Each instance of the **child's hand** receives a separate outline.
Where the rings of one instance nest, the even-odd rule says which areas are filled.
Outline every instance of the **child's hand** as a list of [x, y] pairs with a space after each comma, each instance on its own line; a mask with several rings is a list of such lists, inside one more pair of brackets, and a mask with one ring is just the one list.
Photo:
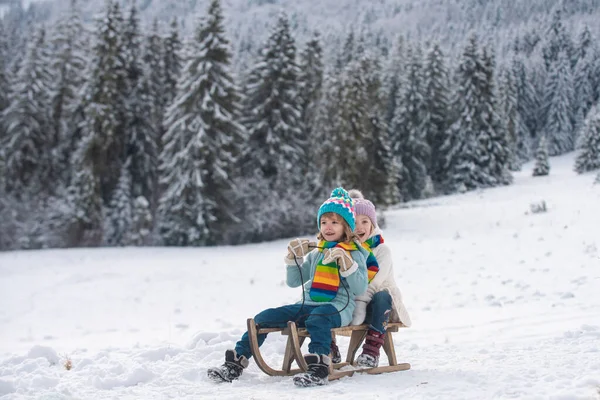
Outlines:
[[348, 252], [341, 248], [334, 248], [332, 249], [328, 249], [324, 251], [324, 255], [323, 262], [324, 264], [328, 264], [335, 261], [339, 267], [341, 271], [345, 271], [351, 268], [354, 262]]
[[303, 258], [307, 254], [314, 248], [318, 245], [314, 242], [312, 242], [307, 239], [301, 239], [297, 238], [290, 241], [287, 248], [288, 250], [288, 259], [299, 258]]

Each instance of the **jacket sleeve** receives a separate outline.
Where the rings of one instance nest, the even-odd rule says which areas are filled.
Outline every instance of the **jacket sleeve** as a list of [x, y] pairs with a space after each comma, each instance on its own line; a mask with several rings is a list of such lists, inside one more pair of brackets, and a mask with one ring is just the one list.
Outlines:
[[367, 290], [368, 282], [368, 278], [366, 264], [366, 255], [360, 250], [365, 250], [359, 245], [359, 250], [350, 252], [354, 262], [353, 266], [347, 271], [343, 273], [339, 272], [346, 280], [353, 295], [355, 296], [364, 292]]
[[373, 279], [368, 285], [367, 291], [358, 296], [356, 299], [368, 302], [370, 301], [375, 293], [379, 291], [383, 284], [383, 283], [387, 281], [393, 270], [393, 262], [390, 247], [385, 244], [381, 244], [375, 249], [376, 253], [375, 255], [379, 266], [379, 270]]
[[313, 261], [317, 255], [318, 251], [317, 248], [309, 253], [306, 257], [304, 261], [299, 267], [295, 264], [286, 264], [286, 282], [288, 286], [294, 288], [300, 286], [306, 282], [311, 278], [311, 273], [312, 265]]

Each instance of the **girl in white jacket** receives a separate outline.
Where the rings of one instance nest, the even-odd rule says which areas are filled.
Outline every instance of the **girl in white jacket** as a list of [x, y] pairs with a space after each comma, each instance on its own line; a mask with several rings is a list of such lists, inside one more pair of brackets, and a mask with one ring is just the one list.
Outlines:
[[357, 365], [364, 367], [378, 367], [380, 349], [384, 342], [384, 336], [386, 328], [388, 322], [401, 322], [407, 327], [411, 325], [410, 317], [402, 301], [402, 295], [395, 281], [394, 276], [392, 257], [390, 248], [384, 243], [382, 232], [378, 226], [375, 208], [372, 202], [364, 198], [361, 192], [357, 190], [352, 190], [348, 193], [354, 198], [356, 215], [356, 224], [355, 233], [365, 248], [371, 251], [374, 256], [367, 260], [369, 283], [367, 291], [355, 298], [356, 306], [353, 315], [352, 325], [369, 324], [369, 329], [362, 349], [362, 353], [357, 359]]

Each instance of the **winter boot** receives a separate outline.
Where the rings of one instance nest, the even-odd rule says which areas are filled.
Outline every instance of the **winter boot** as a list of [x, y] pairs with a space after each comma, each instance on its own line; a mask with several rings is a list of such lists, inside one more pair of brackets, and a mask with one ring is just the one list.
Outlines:
[[374, 368], [378, 366], [380, 351], [381, 346], [384, 344], [384, 333], [380, 333], [372, 329], [369, 329], [363, 347], [362, 353], [357, 359], [357, 365], [360, 367], [370, 368]]
[[331, 361], [330, 357], [326, 355], [308, 354], [303, 357], [308, 365], [308, 371], [304, 373], [296, 375], [293, 379], [295, 385], [301, 387], [321, 386], [327, 384], [328, 382], [329, 369], [331, 365]]
[[330, 355], [331, 353], [331, 359], [332, 363], [336, 364], [341, 362], [342, 361], [341, 356], [341, 354], [335, 340], [332, 340], [331, 345], [331, 350]]
[[230, 382], [240, 377], [243, 371], [249, 364], [248, 359], [244, 356], [238, 356], [235, 350], [227, 350], [225, 354], [225, 363], [218, 367], [208, 369], [207, 373], [209, 378], [216, 382]]

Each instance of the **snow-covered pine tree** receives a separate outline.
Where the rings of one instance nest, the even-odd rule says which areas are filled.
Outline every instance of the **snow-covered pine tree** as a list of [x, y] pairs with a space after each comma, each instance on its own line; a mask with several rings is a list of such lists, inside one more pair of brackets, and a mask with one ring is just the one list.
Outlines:
[[516, 99], [518, 119], [517, 132], [517, 143], [522, 143], [522, 146], [517, 144], [517, 153], [519, 158], [524, 162], [529, 160], [532, 156], [531, 145], [532, 132], [536, 129], [537, 119], [539, 104], [534, 86], [528, 78], [528, 73], [522, 60], [516, 56], [512, 59], [511, 68], [511, 73], [513, 77], [516, 91]]
[[481, 110], [479, 117], [480, 129], [477, 137], [480, 150], [478, 160], [478, 164], [481, 171], [485, 173], [485, 180], [481, 181], [484, 186], [493, 186], [501, 184], [506, 185], [512, 182], [512, 176], [508, 168], [509, 158], [509, 147], [507, 137], [507, 133], [503, 126], [498, 114], [499, 105], [496, 88], [495, 75], [496, 64], [495, 63], [495, 55], [491, 47], [485, 46], [482, 51], [480, 67], [484, 78], [481, 82]]
[[393, 157], [389, 135], [389, 130], [377, 113], [373, 113], [370, 119], [368, 126], [370, 130], [365, 138], [365, 147], [367, 151], [368, 159], [368, 163], [360, 182], [360, 186], [364, 194], [377, 205], [383, 207], [401, 202], [401, 197], [398, 187], [398, 171], [401, 169], [396, 164], [397, 160]]
[[522, 164], [528, 160], [529, 154], [528, 137], [524, 136], [527, 131], [526, 127], [523, 127], [523, 122], [519, 115], [518, 106], [518, 93], [516, 85], [516, 80], [512, 69], [504, 69], [501, 74], [499, 89], [499, 102], [500, 110], [499, 115], [502, 128], [506, 133], [507, 137], [509, 152], [508, 166], [510, 170], [515, 171], [521, 170]]
[[325, 75], [324, 81], [323, 96], [317, 111], [316, 128], [316, 138], [319, 145], [314, 147], [317, 154], [315, 160], [319, 160], [319, 170], [321, 171], [322, 191], [318, 197], [321, 198], [328, 196], [332, 188], [342, 185], [338, 176], [339, 172], [336, 163], [339, 158], [339, 147], [336, 142], [340, 134], [340, 130], [342, 125], [341, 116], [341, 82], [336, 73], [330, 73]]
[[89, 151], [93, 156], [90, 161], [93, 165], [92, 172], [99, 181], [100, 185], [100, 191], [104, 204], [108, 205], [118, 181], [124, 161], [127, 138], [126, 132], [127, 122], [127, 104], [128, 84], [122, 36], [123, 20], [119, 3], [108, 0], [106, 6], [105, 17], [97, 19], [97, 28], [95, 42], [90, 63], [90, 74], [85, 91], [84, 110], [85, 119], [82, 123], [81, 137], [89, 137]]
[[95, 171], [94, 153], [100, 145], [92, 143], [100, 138], [90, 132], [80, 140], [78, 147], [73, 156], [73, 176], [67, 192], [64, 213], [60, 219], [66, 221], [61, 225], [65, 230], [65, 247], [88, 246], [97, 246], [101, 244], [103, 235], [103, 204], [100, 181], [98, 175]]
[[398, 93], [397, 108], [390, 128], [393, 154], [401, 159], [404, 167], [401, 179], [398, 183], [401, 195], [406, 200], [421, 198], [427, 181], [428, 173], [428, 166], [430, 162], [430, 149], [426, 139], [426, 133], [424, 129], [424, 122], [426, 118], [424, 76], [422, 56], [419, 44], [407, 48], [406, 55], [407, 62], [405, 75], [401, 77], [400, 89]]
[[433, 182], [437, 185], [441, 184], [443, 180], [443, 160], [439, 153], [444, 141], [444, 134], [448, 128], [450, 116], [450, 94], [448, 74], [445, 63], [445, 59], [440, 47], [439, 43], [435, 42], [427, 54], [424, 69], [424, 117], [423, 128], [426, 133], [427, 142], [431, 150], [430, 164], [428, 170]]
[[322, 93], [324, 68], [323, 67], [323, 57], [319, 33], [315, 32], [312, 38], [306, 44], [306, 46], [301, 55], [300, 60], [300, 72], [299, 79], [301, 84], [300, 89], [300, 97], [302, 104], [302, 120], [305, 131], [305, 136], [311, 137], [315, 127], [317, 108], [321, 99]]
[[175, 18], [171, 21], [169, 34], [164, 39], [164, 53], [163, 57], [164, 71], [164, 81], [165, 89], [163, 102], [167, 108], [172, 102], [177, 94], [177, 84], [181, 71], [183, 61], [182, 60], [182, 44], [179, 35], [179, 29], [177, 19]]
[[52, 76], [50, 71], [44, 30], [39, 28], [30, 44], [22, 66], [11, 90], [12, 102], [4, 111], [2, 117], [6, 131], [2, 145], [5, 157], [6, 186], [8, 190], [26, 198], [29, 190], [35, 194], [50, 191], [54, 182], [50, 182], [47, 178], [50, 170], [52, 149], [49, 94], [49, 87], [52, 80]]
[[405, 72], [405, 56], [406, 46], [404, 36], [400, 36], [396, 39], [396, 43], [383, 73], [383, 94], [385, 102], [384, 107], [384, 121], [387, 126], [391, 126], [391, 124], [395, 111], [397, 107], [396, 103], [400, 86], [400, 81]]
[[566, 52], [561, 52], [559, 56], [558, 60], [552, 64], [550, 72], [548, 76], [548, 83], [546, 87], [544, 106], [546, 110], [546, 120], [545, 135], [548, 141], [548, 151], [550, 156], [559, 155], [572, 150], [574, 146], [572, 121], [574, 120], [572, 103], [574, 99], [572, 77], [568, 58]]
[[301, 107], [299, 95], [299, 70], [295, 59], [296, 47], [290, 31], [288, 17], [281, 13], [276, 23], [258, 61], [254, 67], [249, 79], [244, 107], [244, 118], [249, 137], [248, 145], [245, 156], [247, 170], [251, 175], [257, 167], [261, 169], [265, 178], [269, 180], [271, 189], [278, 192], [292, 185], [297, 185], [302, 182], [301, 176], [303, 171], [302, 165], [306, 162], [304, 149], [307, 144], [302, 134]]
[[[155, 100], [163, 94], [159, 90], [151, 91], [153, 85], [160, 82], [153, 82], [153, 78], [161, 78], [154, 75], [156, 73], [160, 74], [160, 65], [154, 65], [159, 71], [153, 71], [150, 65], [145, 65], [143, 57], [147, 55], [147, 50], [143, 49], [143, 39], [140, 32], [138, 12], [135, 1], [132, 1], [128, 18], [123, 31], [124, 56], [128, 79], [127, 84], [128, 92], [126, 102], [127, 106], [126, 125], [126, 156], [129, 161], [128, 166], [131, 179], [129, 201], [130, 205], [135, 197], [144, 196], [154, 210], [157, 200], [156, 195], [158, 154], [156, 144], [159, 133], [156, 123], [159, 118], [156, 114]], [[161, 57], [159, 52], [155, 57]]]
[[480, 99], [482, 95], [481, 80], [485, 78], [481, 74], [478, 38], [476, 34], [470, 34], [461, 56], [456, 74], [456, 83], [457, 89], [452, 104], [454, 104], [452, 115], [456, 117], [446, 132], [444, 142], [440, 149], [440, 154], [444, 162], [444, 189], [445, 193], [462, 192], [480, 187], [482, 182], [481, 172], [477, 166], [477, 137], [480, 127], [478, 123], [481, 108]]
[[588, 25], [586, 24], [581, 30], [579, 34], [575, 51], [576, 64], [581, 60], [589, 56], [593, 47], [594, 41], [590, 30]]
[[152, 26], [152, 30], [146, 38], [143, 48], [143, 67], [144, 73], [147, 77], [149, 86], [149, 94], [151, 101], [151, 108], [150, 123], [157, 134], [156, 141], [162, 136], [162, 123], [166, 106], [165, 101], [165, 82], [164, 51], [163, 40], [160, 36], [158, 22], [155, 18]]
[[[9, 103], [9, 87], [10, 89], [8, 66], [7, 59], [8, 61], [8, 45], [3, 23], [2, 19], [0, 19], [0, 117], [3, 111], [8, 107]], [[0, 144], [3, 136], [2, 133], [3, 132], [2, 123], [0, 123]]]
[[132, 222], [129, 231], [128, 243], [131, 245], [139, 246], [151, 243], [150, 242], [150, 235], [152, 227], [152, 216], [149, 204], [145, 197], [139, 196], [133, 201], [132, 218]]
[[553, 66], [560, 58], [560, 53], [565, 53], [566, 58], [570, 67], [574, 66], [576, 61], [576, 53], [574, 44], [569, 33], [564, 25], [563, 18], [563, 11], [557, 6], [552, 16], [552, 20], [545, 36], [545, 42], [543, 45], [542, 50], [544, 62], [547, 70], [550, 70]]
[[369, 120], [370, 116], [369, 98], [366, 78], [359, 59], [348, 63], [343, 72], [341, 86], [340, 118], [339, 119], [340, 125], [333, 142], [337, 149], [335, 159], [330, 161], [334, 163], [339, 183], [343, 186], [355, 186], [364, 180], [363, 175], [370, 161], [365, 147], [366, 139], [371, 133]]
[[539, 141], [535, 156], [536, 161], [534, 165], [533, 176], [544, 176], [549, 174], [550, 166], [548, 157], [547, 142], [545, 136], [542, 136]]
[[206, 19], [198, 25], [191, 45], [193, 57], [186, 63], [178, 84], [178, 94], [167, 112], [164, 148], [161, 154], [160, 181], [166, 188], [159, 202], [159, 232], [165, 245], [214, 245], [222, 242], [237, 219], [233, 213], [237, 193], [232, 186], [238, 146], [243, 140], [243, 129], [237, 122], [239, 116], [238, 93], [230, 74], [230, 56], [229, 43], [225, 37], [220, 0], [211, 0]]
[[[136, 0], [130, 0], [130, 6], [127, 19], [123, 22], [122, 37], [123, 49], [125, 68], [127, 72], [128, 84], [128, 89], [132, 91], [142, 73], [141, 53], [142, 45], [142, 39], [140, 29], [140, 22], [137, 9]], [[133, 101], [130, 97], [129, 102]]]
[[593, 53], [588, 52], [586, 57], [579, 59], [573, 73], [573, 83], [574, 89], [573, 108], [576, 123], [574, 125], [574, 135], [576, 138], [582, 126], [580, 120], [577, 124], [577, 117], [581, 118], [585, 118], [588, 112], [594, 103], [594, 97], [593, 72], [594, 74], [593, 66]]
[[578, 140], [578, 146], [579, 152], [576, 159], [575, 166], [575, 171], [582, 173], [600, 168], [600, 108], [597, 106], [590, 110]]
[[107, 224], [104, 230], [104, 242], [110, 245], [117, 246], [123, 246], [128, 244], [129, 235], [132, 222], [132, 177], [129, 170], [130, 159], [128, 159], [123, 165], [117, 186], [113, 193], [109, 206], [110, 207], [105, 224]]
[[77, 106], [81, 100], [80, 88], [84, 85], [84, 73], [86, 69], [86, 53], [88, 45], [88, 34], [84, 27], [79, 6], [76, 0], [71, 0], [69, 12], [62, 18], [58, 22], [52, 38], [52, 47], [53, 53], [52, 66], [53, 74], [55, 78], [52, 83], [51, 114], [53, 129], [53, 145], [55, 149], [52, 159], [54, 175], [53, 182], [66, 184], [70, 178], [71, 171], [70, 158], [74, 150], [74, 141], [72, 136], [74, 131], [74, 114]]

